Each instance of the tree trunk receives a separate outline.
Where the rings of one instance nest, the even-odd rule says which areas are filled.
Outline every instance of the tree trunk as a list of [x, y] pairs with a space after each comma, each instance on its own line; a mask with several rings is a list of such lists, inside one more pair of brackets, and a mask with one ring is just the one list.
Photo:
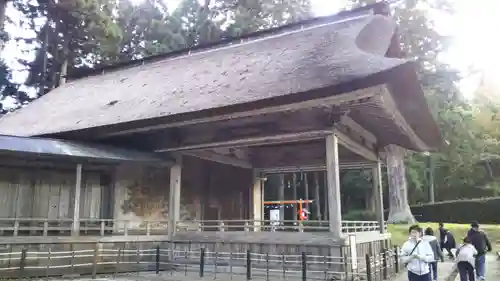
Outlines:
[[394, 145], [390, 145], [386, 148], [387, 160], [387, 169], [389, 188], [389, 212], [388, 223], [415, 223], [416, 221], [410, 209], [408, 201], [408, 197], [406, 175], [404, 159], [405, 155], [405, 150], [402, 148]]
[[0, 0], [0, 54], [2, 52], [6, 42], [5, 41], [7, 37], [4, 27], [5, 27], [6, 15], [7, 0]]
[[62, 57], [62, 61], [60, 70], [59, 85], [60, 86], [66, 83], [67, 77], [68, 66], [69, 60], [69, 41], [68, 43], [66, 38], [65, 41], [63, 44]]
[[40, 83], [39, 96], [41, 96], [45, 94], [46, 93], [46, 89], [48, 85], [48, 80], [49, 78], [47, 69], [48, 67], [48, 52], [49, 36], [50, 24], [50, 20], [48, 19], [46, 23], [42, 29], [44, 34], [42, 45], [42, 51], [43, 55], [42, 62], [42, 66], [40, 76]]
[[429, 203], [435, 203], [435, 195], [434, 176], [434, 162], [433, 158], [429, 155], [427, 161], [428, 159], [428, 183], [428, 187]]
[[59, 86], [60, 86], [66, 83], [67, 77], [68, 59], [69, 58], [65, 58], [62, 63], [61, 66], [60, 73]]
[[6, 14], [7, 0], [0, 0], [0, 30], [3, 30], [5, 25], [6, 18]]

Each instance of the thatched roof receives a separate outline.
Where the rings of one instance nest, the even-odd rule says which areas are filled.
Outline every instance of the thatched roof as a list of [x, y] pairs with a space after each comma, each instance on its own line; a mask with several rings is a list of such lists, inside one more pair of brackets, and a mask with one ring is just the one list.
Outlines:
[[[389, 18], [364, 12], [333, 17], [322, 20], [314, 20], [279, 29], [263, 37], [259, 35], [221, 46], [159, 59], [142, 65], [126, 67], [97, 74], [70, 82], [54, 90], [22, 109], [0, 119], [0, 133], [25, 136], [55, 134], [98, 127], [105, 127], [174, 116], [189, 119], [191, 114], [202, 112], [207, 115], [213, 115], [220, 108], [268, 100], [284, 99], [293, 94], [302, 93], [307, 100], [307, 92], [315, 89], [349, 85], [341, 88], [343, 92], [387, 82], [370, 78], [381, 74], [392, 72], [401, 67], [407, 69], [407, 60], [385, 57], [395, 31], [396, 24]], [[400, 101], [395, 97], [396, 102], [411, 103], [415, 113], [420, 115], [413, 119], [425, 123], [418, 134], [433, 147], [437, 137], [422, 135], [439, 133], [432, 117], [422, 105], [427, 106], [418, 84], [417, 89], [406, 92]], [[417, 93], [410, 102], [407, 95]]]

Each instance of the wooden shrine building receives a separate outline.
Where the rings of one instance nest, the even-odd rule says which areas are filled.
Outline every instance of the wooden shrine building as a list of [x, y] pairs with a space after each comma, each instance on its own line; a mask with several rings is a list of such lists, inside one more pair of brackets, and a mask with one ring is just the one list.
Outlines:
[[[114, 232], [168, 234], [179, 239], [262, 239], [282, 239], [301, 245], [306, 234], [329, 239], [341, 239], [348, 231], [341, 215], [339, 171], [345, 168], [368, 168], [373, 170], [378, 222], [374, 222], [374, 240], [385, 240], [384, 232], [380, 166], [384, 159], [384, 146], [393, 145], [416, 151], [426, 151], [441, 147], [443, 140], [423, 94], [413, 62], [400, 58], [397, 25], [391, 18], [372, 9], [359, 9], [327, 17], [308, 20], [208, 45], [94, 70], [59, 87], [25, 107], [0, 119], [0, 148], [10, 151], [9, 156], [0, 158], [0, 192], [6, 203], [0, 206], [0, 220], [15, 221], [17, 225], [4, 226], [4, 231], [15, 228], [20, 234], [25, 220], [41, 219], [45, 235], [56, 225], [68, 219], [76, 235], [85, 229], [101, 230], [100, 234]], [[263, 215], [263, 180], [267, 175], [296, 171], [326, 171], [325, 215], [321, 234], [294, 233], [274, 234], [265, 231], [267, 223]], [[110, 147], [121, 150], [103, 166], [100, 155], [78, 157], [60, 147], [61, 153], [36, 149], [38, 142], [52, 142], [53, 147], [65, 143], [75, 148], [97, 146], [108, 156]], [[27, 143], [13, 149], [3, 143]]]

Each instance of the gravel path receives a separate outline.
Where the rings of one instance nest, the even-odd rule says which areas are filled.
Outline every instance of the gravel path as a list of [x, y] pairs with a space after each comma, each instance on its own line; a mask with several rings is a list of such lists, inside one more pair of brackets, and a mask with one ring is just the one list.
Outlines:
[[487, 258], [486, 278], [487, 281], [495, 281], [500, 280], [500, 260], [497, 256], [491, 255], [490, 254]]

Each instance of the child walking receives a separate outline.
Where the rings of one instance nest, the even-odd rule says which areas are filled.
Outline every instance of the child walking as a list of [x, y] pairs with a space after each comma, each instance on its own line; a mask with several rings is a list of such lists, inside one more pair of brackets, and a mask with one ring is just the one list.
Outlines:
[[474, 271], [475, 263], [475, 257], [478, 253], [475, 247], [471, 243], [468, 237], [463, 238], [463, 245], [458, 248], [456, 252], [456, 258], [457, 266], [460, 278], [460, 281], [475, 281], [475, 275]]
[[444, 260], [443, 254], [437, 238], [434, 236], [434, 232], [432, 228], [428, 227], [425, 231], [424, 233], [423, 240], [429, 242], [434, 253], [434, 261], [430, 263], [429, 264], [431, 269], [431, 273], [432, 281], [437, 281], [438, 279], [438, 261], [439, 261], [443, 262]]
[[422, 228], [417, 225], [414, 225], [409, 228], [409, 239], [402, 245], [400, 257], [402, 262], [408, 270], [408, 281], [431, 281], [430, 267], [428, 264], [434, 261], [434, 252], [429, 242], [422, 239]]

